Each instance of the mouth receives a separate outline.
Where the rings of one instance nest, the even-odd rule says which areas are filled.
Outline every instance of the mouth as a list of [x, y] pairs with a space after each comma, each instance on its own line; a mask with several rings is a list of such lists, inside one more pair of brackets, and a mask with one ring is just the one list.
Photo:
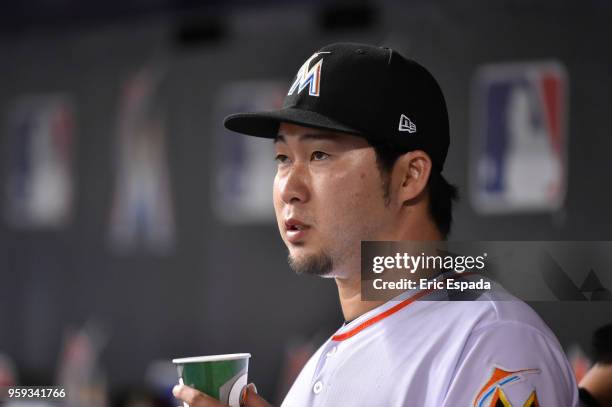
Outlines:
[[311, 227], [294, 218], [290, 218], [285, 221], [285, 228], [287, 240], [291, 243], [297, 243], [304, 239], [306, 235], [310, 228]]

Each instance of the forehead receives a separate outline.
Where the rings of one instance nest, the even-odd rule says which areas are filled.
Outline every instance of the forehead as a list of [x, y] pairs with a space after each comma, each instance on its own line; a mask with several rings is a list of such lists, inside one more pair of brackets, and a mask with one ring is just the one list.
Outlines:
[[283, 143], [306, 142], [314, 140], [324, 140], [356, 148], [369, 147], [368, 143], [363, 137], [357, 136], [347, 133], [311, 127], [307, 127], [290, 123], [282, 122], [279, 127], [278, 134], [275, 139], [275, 143]]

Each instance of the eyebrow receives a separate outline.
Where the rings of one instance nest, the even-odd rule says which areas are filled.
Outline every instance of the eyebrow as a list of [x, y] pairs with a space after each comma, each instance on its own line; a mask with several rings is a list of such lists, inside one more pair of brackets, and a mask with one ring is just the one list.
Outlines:
[[[307, 133], [299, 136], [300, 141], [307, 140], [332, 140], [337, 139], [337, 136], [328, 134]], [[277, 134], [275, 138], [274, 139], [274, 144], [281, 142], [286, 143], [285, 136], [281, 134]]]

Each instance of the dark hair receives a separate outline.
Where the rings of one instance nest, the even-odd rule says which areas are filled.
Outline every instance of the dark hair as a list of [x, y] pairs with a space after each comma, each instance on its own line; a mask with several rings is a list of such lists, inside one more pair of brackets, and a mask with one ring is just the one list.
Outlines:
[[[429, 212], [443, 238], [446, 239], [450, 231], [452, 222], [452, 211], [453, 201], [458, 200], [458, 191], [457, 187], [451, 184], [436, 170], [432, 168], [427, 184], [427, 188], [429, 195]], [[385, 180], [383, 187], [385, 192], [385, 199], [388, 199], [389, 189], [388, 178], [394, 165], [399, 157], [409, 151], [390, 144], [377, 144], [372, 145], [375, 151], [378, 165], [382, 175]]]

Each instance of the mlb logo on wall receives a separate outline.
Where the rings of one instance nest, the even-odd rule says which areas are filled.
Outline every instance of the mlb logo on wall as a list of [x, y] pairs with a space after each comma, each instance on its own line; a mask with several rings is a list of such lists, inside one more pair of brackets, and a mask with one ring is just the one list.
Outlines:
[[7, 177], [5, 186], [6, 198], [5, 213], [7, 221], [15, 227], [26, 228], [57, 228], [65, 225], [70, 219], [73, 202], [73, 180], [72, 171], [74, 132], [74, 107], [70, 98], [63, 94], [25, 96], [20, 98], [9, 108], [6, 151]]
[[557, 62], [495, 65], [484, 66], [477, 73], [473, 83], [472, 106], [472, 153], [470, 161], [470, 193], [473, 206], [479, 213], [505, 213], [535, 211], [555, 211], [563, 205], [566, 189], [567, 74], [563, 66]]

